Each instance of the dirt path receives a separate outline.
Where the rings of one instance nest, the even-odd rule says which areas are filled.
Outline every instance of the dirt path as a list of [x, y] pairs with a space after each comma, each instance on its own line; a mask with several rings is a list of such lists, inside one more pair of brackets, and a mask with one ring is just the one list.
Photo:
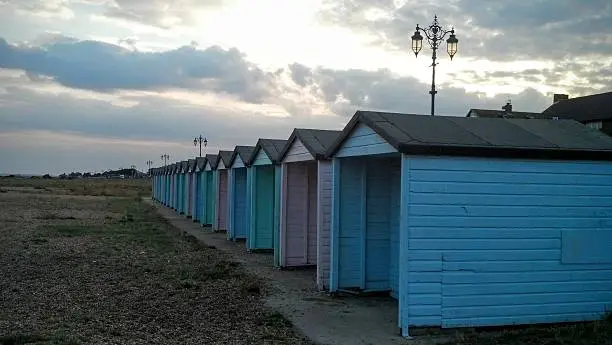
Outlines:
[[214, 233], [196, 223], [157, 203], [147, 200], [157, 207], [159, 213], [177, 228], [192, 235], [205, 244], [230, 253], [236, 261], [241, 262], [249, 272], [265, 279], [273, 290], [266, 294], [265, 301], [268, 306], [280, 312], [308, 337], [315, 342], [322, 344], [434, 344], [436, 339], [417, 339], [410, 341], [401, 337], [396, 326], [397, 314], [397, 302], [390, 298], [374, 297], [370, 298], [344, 297], [330, 297], [327, 293], [317, 292], [315, 288], [315, 269], [301, 270], [281, 270], [273, 268], [273, 254], [247, 253], [244, 242], [227, 241], [225, 233]]

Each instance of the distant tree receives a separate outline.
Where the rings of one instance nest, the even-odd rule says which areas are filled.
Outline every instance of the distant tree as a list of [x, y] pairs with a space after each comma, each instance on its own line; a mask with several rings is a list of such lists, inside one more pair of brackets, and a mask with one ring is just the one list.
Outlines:
[[52, 177], [51, 178], [50, 174], [46, 174], [41, 177], [44, 179], [51, 179]]

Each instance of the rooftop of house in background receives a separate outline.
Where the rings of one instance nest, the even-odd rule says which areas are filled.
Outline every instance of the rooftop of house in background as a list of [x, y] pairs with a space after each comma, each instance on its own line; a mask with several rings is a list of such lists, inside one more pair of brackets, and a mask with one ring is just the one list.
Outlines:
[[517, 111], [513, 111], [511, 102], [510, 101], [503, 106], [501, 110], [483, 109], [470, 109], [465, 117], [475, 117], [498, 118], [506, 118], [529, 119], [548, 119], [552, 116], [548, 116], [541, 113], [527, 112]]
[[612, 92], [596, 94], [573, 98], [568, 98], [567, 95], [556, 95], [553, 104], [543, 111], [542, 114], [549, 117], [555, 116], [561, 119], [572, 119], [584, 123], [595, 121], [612, 120]]

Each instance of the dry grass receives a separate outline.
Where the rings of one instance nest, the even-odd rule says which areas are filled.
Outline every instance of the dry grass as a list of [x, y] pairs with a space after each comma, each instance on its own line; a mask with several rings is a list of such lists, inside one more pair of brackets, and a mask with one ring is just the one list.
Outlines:
[[[259, 280], [244, 273], [243, 269], [220, 251], [202, 246], [195, 241], [178, 233], [150, 207], [137, 198], [146, 188], [133, 181], [95, 181], [93, 186], [86, 186], [83, 181], [27, 181], [29, 185], [3, 180], [0, 185], [9, 192], [0, 194], [0, 344], [308, 344], [283, 317], [266, 309], [260, 299], [262, 284]], [[131, 197], [92, 197], [79, 194], [99, 195], [99, 190], [112, 191]], [[18, 187], [42, 192], [36, 193], [16, 191]], [[65, 190], [70, 195], [60, 195]]]
[[577, 345], [608, 345], [612, 344], [612, 317], [609, 316], [600, 321], [568, 324], [546, 325], [527, 326], [521, 327], [493, 329], [489, 328], [464, 330], [458, 331], [455, 335], [455, 340], [446, 344], [461, 345]]
[[151, 194], [151, 181], [144, 179], [138, 179], [134, 180], [126, 179], [107, 180], [105, 179], [76, 179], [72, 180], [25, 178], [0, 178], [0, 191], [19, 191], [20, 193], [78, 195], [97, 196], [136, 197], [146, 196]]

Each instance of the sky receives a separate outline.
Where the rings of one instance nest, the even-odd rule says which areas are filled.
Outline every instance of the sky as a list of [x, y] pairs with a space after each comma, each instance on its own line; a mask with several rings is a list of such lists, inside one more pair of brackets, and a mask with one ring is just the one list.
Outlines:
[[465, 116], [470, 108], [499, 109], [510, 99], [514, 110], [540, 112], [552, 103], [553, 93], [567, 93], [570, 97], [612, 91], [612, 2], [608, 0], [419, 0], [0, 0], [0, 173], [39, 174], [78, 171], [96, 172], [133, 166], [145, 171], [148, 159], [161, 166], [161, 154], [168, 154], [172, 162], [193, 158], [199, 153], [192, 140], [201, 134], [209, 141], [203, 153], [215, 153], [221, 149], [232, 150], [237, 145], [254, 145], [258, 138], [287, 139], [294, 127], [341, 130], [357, 109], [426, 114], [430, 112], [431, 50], [426, 43], [417, 58], [411, 50], [411, 37], [417, 25], [428, 26], [436, 13], [444, 29], [454, 28], [459, 41], [457, 53], [451, 61], [444, 45], [438, 50], [436, 115]]

